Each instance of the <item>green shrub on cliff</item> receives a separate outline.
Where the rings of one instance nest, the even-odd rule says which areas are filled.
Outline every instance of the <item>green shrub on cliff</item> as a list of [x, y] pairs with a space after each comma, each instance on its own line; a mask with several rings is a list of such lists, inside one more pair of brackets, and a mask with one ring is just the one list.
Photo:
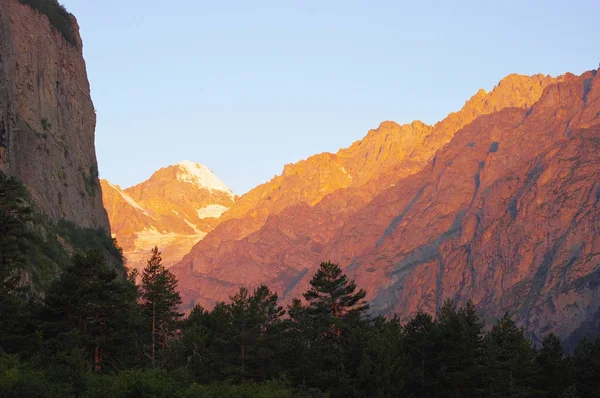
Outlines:
[[18, 0], [23, 4], [27, 5], [47, 16], [52, 26], [59, 31], [68, 42], [75, 46], [77, 45], [76, 35], [74, 31], [70, 13], [66, 10], [64, 6], [60, 4], [55, 0]]
[[70, 252], [84, 252], [94, 249], [100, 249], [105, 255], [108, 261], [119, 272], [123, 272], [123, 260], [122, 251], [108, 233], [102, 229], [82, 228], [69, 221], [62, 220], [55, 224], [45, 216], [36, 212], [31, 203], [31, 199], [24, 185], [14, 177], [9, 177], [0, 171], [0, 278], [3, 271], [9, 268], [4, 265], [9, 263], [14, 270], [24, 271], [30, 284], [31, 290], [39, 293], [43, 292], [57, 276], [70, 262]]

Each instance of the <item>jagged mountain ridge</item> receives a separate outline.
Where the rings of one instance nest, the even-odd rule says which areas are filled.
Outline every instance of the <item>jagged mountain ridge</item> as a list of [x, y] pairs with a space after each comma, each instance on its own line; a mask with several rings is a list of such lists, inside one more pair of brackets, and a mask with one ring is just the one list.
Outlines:
[[401, 169], [393, 172], [408, 175], [419, 171], [433, 155], [436, 150], [449, 141], [455, 132], [481, 115], [488, 114], [507, 107], [528, 107], [537, 100], [547, 85], [561, 79], [543, 75], [523, 76], [514, 74], [506, 77], [489, 93], [481, 90], [468, 100], [460, 111], [451, 114], [431, 127], [419, 121], [404, 125], [400, 125], [394, 122], [383, 122], [377, 129], [369, 131], [367, 136], [335, 154], [329, 153], [318, 154], [296, 163], [286, 165], [282, 174], [244, 194], [223, 219], [245, 219], [243, 228], [230, 228], [229, 237], [239, 239], [258, 229], [266, 220], [269, 214], [276, 214], [291, 205], [306, 203], [312, 206], [322, 200], [326, 195], [339, 189], [361, 186], [378, 176], [391, 171], [401, 165]]
[[[417, 121], [407, 125], [399, 125], [393, 122], [383, 122], [378, 129], [370, 131], [364, 139], [335, 154], [327, 153], [316, 155], [292, 165], [286, 165], [283, 174], [243, 195], [225, 215], [215, 234], [210, 234], [194, 252], [193, 270], [204, 274], [216, 264], [220, 266], [226, 261], [227, 251], [221, 250], [221, 246], [230, 248], [265, 225], [271, 215], [278, 214], [286, 209], [305, 205], [312, 206], [333, 192], [350, 188], [346, 194], [342, 194], [341, 203], [331, 203], [331, 209], [318, 223], [323, 229], [314, 244], [321, 247], [332, 235], [334, 230], [343, 224], [346, 217], [371, 200], [377, 193], [397, 179], [420, 171], [438, 148], [445, 144], [457, 130], [481, 114], [487, 114], [506, 107], [528, 107], [534, 103], [548, 84], [562, 79], [542, 75], [528, 76], [508, 75], [489, 94], [481, 90], [468, 101], [461, 111], [451, 114], [444, 120], [431, 127]], [[335, 222], [324, 225], [331, 214], [335, 214]], [[244, 275], [251, 281], [261, 280], [255, 275]], [[416, 147], [421, 151], [416, 155]], [[354, 174], [349, 174], [345, 166]], [[222, 255], [223, 259], [215, 259]]]
[[478, 115], [491, 113], [506, 107], [529, 107], [537, 100], [546, 86], [561, 79], [542, 75], [528, 76], [508, 75], [488, 94], [482, 89], [468, 101], [461, 111], [452, 114], [432, 127], [417, 121], [404, 126], [393, 122], [383, 122], [378, 129], [369, 131], [365, 138], [334, 154], [327, 153], [316, 155], [292, 165], [286, 165], [283, 173], [267, 183], [259, 186], [242, 196], [224, 217], [224, 222], [200, 244], [193, 262], [194, 270], [203, 273], [212, 268], [212, 263], [221, 264], [223, 260], [215, 260], [217, 255], [226, 254], [219, 249], [222, 243], [227, 247], [259, 230], [271, 216], [290, 208], [298, 208], [305, 204], [307, 209], [318, 203], [328, 195], [339, 190], [342, 194], [335, 200], [341, 200], [342, 206], [328, 199], [322, 205], [331, 207], [321, 222], [321, 228], [330, 214], [335, 214], [335, 222], [324, 228], [315, 244], [322, 245], [333, 236], [333, 231], [342, 225], [346, 217], [364, 205], [380, 191], [398, 179], [418, 172], [426, 165], [437, 149], [445, 144], [458, 129], [474, 120]]
[[[338, 261], [368, 290], [376, 312], [408, 316], [419, 308], [434, 311], [441, 299], [450, 297], [460, 300], [474, 298], [486, 316], [492, 317], [507, 308], [518, 312], [520, 321], [532, 330], [556, 331], [563, 337], [577, 329], [594, 310], [593, 306], [575, 311], [575, 321], [564, 323], [565, 309], [555, 310], [555, 315], [540, 317], [538, 312], [555, 297], [539, 288], [539, 294], [530, 294], [527, 307], [519, 306], [517, 294], [502, 295], [504, 289], [532, 285], [531, 275], [539, 271], [539, 258], [549, 258], [557, 249], [538, 252], [521, 266], [524, 270], [514, 278], [501, 277], [488, 270], [485, 261], [501, 263], [506, 255], [481, 257], [474, 261], [479, 279], [490, 283], [473, 283], [464, 277], [459, 284], [454, 273], [465, 273], [464, 264], [472, 264], [458, 255], [467, 243], [477, 246], [475, 238], [461, 235], [465, 231], [484, 227], [472, 221], [494, 201], [482, 199], [493, 189], [518, 195], [509, 209], [518, 206], [522, 194], [514, 194], [515, 179], [520, 173], [523, 193], [532, 187], [526, 176], [538, 173], [530, 163], [538, 156], [541, 163], [558, 161], [550, 154], [590, 146], [586, 139], [594, 139], [594, 123], [598, 122], [598, 85], [596, 71], [577, 77], [569, 74], [541, 85], [538, 94], [520, 102], [520, 106], [497, 106], [486, 116], [474, 117], [457, 132], [426, 139], [439, 145], [436, 156], [410, 170], [410, 157], [396, 157], [387, 170], [359, 185], [328, 193], [317, 203], [296, 203], [261, 216], [267, 220], [256, 229], [252, 215], [233, 217], [235, 206], [228, 213], [229, 218], [192, 249], [191, 253], [173, 269], [184, 282], [181, 287], [188, 304], [196, 301], [209, 306], [224, 299], [242, 284], [253, 286], [263, 282], [273, 286], [285, 297], [299, 296], [315, 266], [322, 260]], [[485, 250], [515, 250], [524, 243], [514, 240], [507, 245], [496, 241]], [[537, 208], [524, 223], [532, 223], [546, 216]], [[325, 174], [331, 162], [314, 165], [312, 172]], [[483, 236], [502, 217], [495, 213], [486, 229], [478, 232]], [[516, 90], [512, 87], [507, 92], [519, 97], [534, 90]], [[595, 267], [587, 264], [582, 277], [593, 275]], [[554, 247], [556, 237], [551, 233], [548, 238], [550, 247]], [[543, 267], [550, 269], [557, 265], [548, 259]], [[587, 239], [595, 239], [595, 232], [588, 230]], [[545, 178], [549, 181], [555, 177], [554, 173], [546, 173]], [[417, 214], [425, 214], [428, 218], [420, 222]], [[401, 271], [393, 272], [394, 264], [400, 264]], [[456, 244], [455, 239], [463, 239], [463, 246]], [[590, 241], [586, 247], [590, 250], [595, 244]], [[387, 123], [379, 128], [383, 130], [392, 124]], [[430, 180], [437, 173], [439, 181]], [[444, 170], [455, 174], [438, 174]], [[593, 179], [586, 179], [586, 183], [594, 184]], [[539, 276], [534, 285], [542, 284]], [[516, 228], [507, 222], [505, 228]], [[246, 225], [252, 231], [245, 235]], [[508, 267], [518, 261], [512, 258]]]
[[236, 195], [205, 166], [188, 161], [183, 161], [177, 164], [162, 168], [154, 173], [148, 180], [127, 189], [122, 189], [106, 180], [101, 180], [104, 202], [108, 213], [113, 234], [122, 248], [130, 267], [141, 268], [145, 263], [152, 247], [159, 246], [163, 254], [164, 264], [168, 266], [180, 260], [196, 242], [200, 240], [218, 224], [220, 216], [233, 205]]

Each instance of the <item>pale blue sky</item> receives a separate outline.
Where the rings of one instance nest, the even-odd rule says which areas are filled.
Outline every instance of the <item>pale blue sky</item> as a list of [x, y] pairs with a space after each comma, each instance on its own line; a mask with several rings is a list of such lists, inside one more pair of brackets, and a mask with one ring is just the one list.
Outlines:
[[578, 73], [597, 67], [600, 57], [598, 49], [600, 0], [546, 1], [311, 1], [254, 1], [62, 0], [80, 23], [93, 98], [98, 116], [96, 143], [101, 176], [125, 188], [146, 179], [158, 168], [186, 159], [206, 164], [237, 193], [242, 193], [282, 172], [284, 165], [323, 151], [333, 152], [352, 143], [387, 119], [407, 124], [416, 118], [432, 124], [458, 108], [481, 87], [489, 91], [502, 77], [510, 73], [558, 75], [568, 71]]

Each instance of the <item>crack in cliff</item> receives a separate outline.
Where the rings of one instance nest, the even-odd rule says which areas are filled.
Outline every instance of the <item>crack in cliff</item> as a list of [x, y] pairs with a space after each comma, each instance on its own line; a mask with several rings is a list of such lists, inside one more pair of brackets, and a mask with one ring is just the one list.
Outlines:
[[583, 100], [584, 105], [588, 105], [587, 104], [588, 95], [591, 90], [592, 86], [593, 78], [587, 78], [589, 79], [585, 79], [583, 83], [584, 88], [582, 100]]
[[305, 268], [305, 269], [297, 273], [296, 277], [294, 279], [289, 285], [282, 293], [281, 300], [284, 300], [286, 297], [297, 285], [304, 277], [308, 272], [309, 268]]
[[443, 279], [445, 268], [445, 264], [442, 257], [440, 256], [438, 250], [438, 254], [437, 258], [439, 263], [438, 266], [438, 273], [436, 279], [436, 288], [435, 292], [436, 306], [436, 310], [440, 309], [442, 304], [443, 290]]
[[377, 248], [381, 246], [387, 237], [395, 230], [398, 225], [404, 218], [421, 196], [426, 188], [431, 184], [427, 183], [421, 187], [417, 193], [406, 206], [400, 214], [394, 218], [390, 224], [386, 229], [383, 234], [380, 238], [376, 243], [375, 247]]
[[518, 190], [516, 195], [512, 198], [506, 210], [510, 213], [511, 220], [515, 220], [518, 214], [518, 203], [521, 199], [524, 194], [532, 185], [536, 183], [539, 177], [544, 170], [543, 164], [539, 160], [527, 175], [524, 183], [522, 187]]
[[461, 230], [461, 224], [465, 211], [461, 210], [457, 214], [452, 224], [448, 230], [440, 235], [434, 240], [415, 249], [405, 255], [403, 260], [399, 261], [394, 267], [395, 271], [388, 273], [389, 277], [401, 270], [414, 267], [420, 264], [428, 262], [438, 258], [440, 245]]
[[[546, 284], [549, 272], [556, 257], [565, 242], [568, 235], [582, 218], [589, 212], [584, 203], [579, 205], [579, 209], [572, 218], [564, 233], [557, 239], [550, 250], [545, 253], [544, 257], [533, 278], [531, 286], [522, 306], [525, 315], [527, 315], [526, 322], [528, 328], [530, 325], [531, 312], [534, 306], [536, 299], [540, 297], [542, 290]], [[591, 196], [591, 191], [582, 195], [582, 202]], [[571, 255], [569, 260], [573, 260], [573, 255]], [[568, 261], [567, 267], [571, 264]]]
[[478, 170], [474, 177], [475, 188], [469, 207], [472, 207], [473, 204], [479, 191], [480, 185], [481, 173], [485, 165], [485, 160], [481, 161], [480, 161], [478, 166]]
[[[385, 312], [389, 310], [397, 300], [386, 300], [383, 296], [401, 292], [404, 286], [405, 277], [411, 271], [418, 266], [432, 261], [437, 259], [440, 263], [438, 271], [436, 289], [436, 303], [441, 301], [441, 294], [443, 290], [443, 274], [445, 269], [439, 249], [442, 244], [453, 237], [461, 231], [461, 224], [466, 210], [460, 210], [456, 215], [451, 225], [448, 230], [440, 235], [434, 240], [413, 250], [404, 256], [404, 258], [395, 265], [392, 271], [386, 272], [386, 276], [392, 279], [385, 292], [380, 292], [373, 300], [373, 309], [379, 308], [378, 311]], [[392, 304], [385, 304], [388, 302], [392, 302]]]

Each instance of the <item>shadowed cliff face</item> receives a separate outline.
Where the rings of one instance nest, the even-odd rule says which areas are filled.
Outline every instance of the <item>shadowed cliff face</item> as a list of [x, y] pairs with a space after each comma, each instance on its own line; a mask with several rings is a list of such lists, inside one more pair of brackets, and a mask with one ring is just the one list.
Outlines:
[[[600, 170], [597, 159], [600, 128], [600, 82], [594, 71], [580, 76], [567, 75], [543, 88], [533, 102], [521, 101], [521, 107], [495, 107], [486, 115], [472, 118], [447, 138], [436, 138], [440, 148], [429, 158], [408, 171], [406, 157], [398, 156], [362, 185], [347, 187], [326, 195], [317, 204], [295, 203], [276, 213], [270, 213], [260, 228], [240, 239], [231, 230], [242, 236], [248, 216], [230, 220], [218, 227], [201, 242], [175, 268], [187, 304], [198, 301], [206, 305], [225, 299], [241, 284], [253, 286], [259, 283], [271, 284], [287, 299], [301, 296], [320, 261], [329, 260], [337, 262], [368, 291], [375, 312], [390, 315], [411, 316], [418, 308], [433, 311], [448, 297], [462, 301], [471, 298], [478, 304], [484, 316], [492, 318], [507, 310], [518, 314], [519, 321], [531, 330], [541, 334], [553, 331], [565, 337], [598, 310], [598, 207]], [[514, 89], [516, 98], [532, 91]], [[378, 134], [371, 132], [364, 141]]]
[[103, 228], [109, 232], [108, 218], [102, 204], [94, 142], [96, 117], [90, 94], [77, 23], [72, 16], [75, 45], [66, 41], [64, 36], [53, 27], [46, 16], [15, 0], [0, 0], [0, 169], [20, 179], [26, 186], [38, 208], [54, 222], [64, 219], [71, 221], [81, 227]]

